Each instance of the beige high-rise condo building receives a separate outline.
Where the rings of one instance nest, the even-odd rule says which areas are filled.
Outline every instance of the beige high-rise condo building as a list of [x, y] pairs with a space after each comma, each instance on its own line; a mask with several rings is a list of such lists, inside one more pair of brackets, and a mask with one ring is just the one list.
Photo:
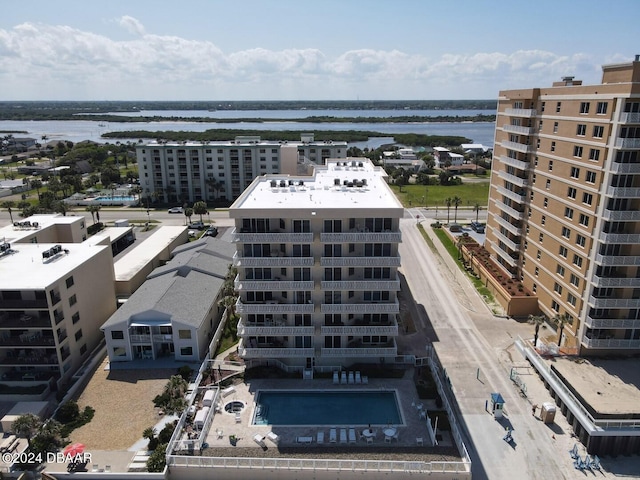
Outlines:
[[537, 297], [539, 310], [550, 319], [566, 319], [559, 342], [561, 347], [587, 354], [624, 353], [640, 349], [640, 55], [633, 62], [603, 66], [602, 84], [586, 85], [570, 76], [550, 87], [502, 91], [499, 95], [486, 241], [485, 246], [499, 265]]
[[386, 183], [384, 171], [364, 158], [330, 159], [325, 166], [316, 166], [312, 176], [269, 175], [257, 178], [230, 208], [230, 217], [236, 220], [232, 239], [238, 247], [233, 263], [237, 268], [236, 288], [240, 295], [236, 308], [241, 317], [237, 330], [241, 340], [238, 353], [247, 361], [278, 360], [288, 366], [306, 368], [348, 366], [355, 363], [390, 362], [397, 354], [398, 319], [400, 281], [397, 272], [400, 262], [398, 244], [401, 240], [399, 225], [404, 209]]

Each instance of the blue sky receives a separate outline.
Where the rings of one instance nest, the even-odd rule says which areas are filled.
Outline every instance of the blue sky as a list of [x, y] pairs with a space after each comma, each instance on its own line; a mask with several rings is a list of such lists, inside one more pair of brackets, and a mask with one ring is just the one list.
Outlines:
[[572, 75], [588, 84], [601, 81], [601, 64], [630, 61], [640, 50], [640, 29], [637, 25], [640, 3], [636, 0], [618, 0], [609, 4], [588, 0], [538, 0], [534, 3], [514, 0], [313, 0], [181, 0], [21, 0], [4, 9], [0, 21], [0, 100], [234, 100], [494, 99], [500, 89], [548, 86], [563, 75]]

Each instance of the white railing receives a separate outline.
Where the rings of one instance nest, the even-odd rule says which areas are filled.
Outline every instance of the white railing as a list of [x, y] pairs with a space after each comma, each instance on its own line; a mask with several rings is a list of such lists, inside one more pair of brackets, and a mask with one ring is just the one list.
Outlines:
[[640, 138], [617, 138], [615, 141], [615, 147], [617, 148], [636, 149], [640, 149]]
[[636, 266], [640, 265], [640, 256], [608, 255], [596, 254], [595, 258], [595, 262], [601, 265], [610, 266]]
[[610, 168], [612, 173], [620, 174], [627, 173], [636, 174], [640, 173], [640, 163], [626, 163], [612, 162]]
[[494, 200], [494, 202], [499, 209], [507, 213], [512, 217], [516, 219], [521, 220], [524, 218], [524, 212], [520, 211], [517, 210], [507, 205], [501, 201], [499, 200]]
[[314, 262], [314, 257], [280, 257], [276, 256], [270, 257], [248, 257], [238, 256], [237, 251], [233, 258], [233, 265], [240, 267], [298, 267], [313, 266]]
[[358, 348], [321, 348], [321, 357], [364, 357], [387, 356], [395, 356], [397, 353], [397, 347], [362, 347]]
[[585, 319], [585, 325], [590, 328], [605, 329], [630, 329], [634, 328], [636, 329], [640, 328], [640, 319], [628, 319], [606, 318], [593, 318], [588, 315]]
[[398, 324], [395, 323], [391, 325], [363, 325], [341, 326], [321, 326], [321, 335], [353, 335], [357, 336], [366, 335], [381, 335], [398, 336]]
[[493, 233], [496, 238], [502, 242], [512, 250], [514, 251], [518, 251], [519, 247], [516, 243], [511, 240], [505, 235], [502, 234], [499, 230], [495, 229], [494, 229]]
[[262, 313], [266, 314], [283, 313], [314, 313], [314, 305], [306, 303], [304, 304], [292, 304], [264, 303], [249, 304], [242, 303], [239, 299], [236, 305], [236, 311], [241, 314], [248, 313], [254, 313], [258, 314]]
[[251, 243], [309, 243], [313, 242], [313, 233], [292, 233], [294, 232], [287, 233], [239, 233], [236, 228], [232, 232], [232, 242]]
[[529, 163], [524, 161], [519, 160], [509, 157], [505, 155], [501, 155], [503, 156], [499, 156], [499, 160], [504, 164], [512, 166], [521, 170], [527, 170], [529, 167]]
[[505, 171], [501, 170], [498, 170], [497, 173], [499, 177], [513, 184], [524, 187], [528, 185], [528, 183], [527, 179], [523, 178], [510, 174]]
[[632, 210], [613, 210], [605, 209], [603, 213], [603, 219], [609, 221], [640, 221], [640, 211]]
[[609, 233], [602, 233], [597, 237], [598, 241], [605, 243], [633, 244], [640, 243], [640, 234]]
[[582, 344], [589, 348], [596, 348], [619, 349], [636, 349], [640, 348], [640, 340], [614, 339], [592, 339], [585, 337], [582, 340]]
[[640, 307], [640, 299], [622, 298], [603, 298], [595, 297], [591, 295], [588, 299], [589, 305], [595, 308], [636, 308]]
[[640, 198], [640, 188], [624, 187], [613, 187], [611, 186], [607, 188], [606, 193], [607, 196], [626, 198]]
[[261, 335], [270, 336], [278, 336], [301, 335], [309, 336], [314, 334], [314, 326], [288, 326], [280, 324], [264, 325], [265, 324], [255, 325], [246, 324], [242, 321], [239, 321], [237, 331], [239, 336]]
[[320, 264], [323, 267], [356, 267], [360, 266], [399, 267], [401, 263], [400, 256], [396, 257], [321, 257]]
[[640, 113], [636, 112], [621, 112], [620, 117], [620, 122], [623, 123], [640, 123]]
[[377, 290], [396, 291], [400, 290], [400, 280], [375, 280], [359, 280], [337, 281], [321, 281], [321, 288], [324, 290], [360, 290], [373, 291]]
[[594, 286], [603, 287], [618, 287], [622, 288], [631, 287], [640, 287], [640, 278], [634, 277], [625, 278], [615, 277], [611, 278], [607, 277], [600, 277], [595, 274], [592, 278], [592, 282]]
[[512, 116], [527, 117], [531, 117], [536, 116], [536, 110], [534, 109], [511, 108], [506, 108], [504, 111], [505, 116], [506, 115]]
[[313, 281], [299, 281], [257, 280], [242, 280], [236, 279], [234, 282], [234, 286], [237, 291], [306, 291], [313, 290], [315, 285]]
[[156, 342], [173, 342], [173, 335], [171, 334], [153, 334], [153, 341]]
[[129, 337], [131, 343], [151, 343], [151, 335], [149, 334], [130, 334]]
[[522, 235], [522, 229], [512, 224], [506, 220], [505, 220], [498, 215], [494, 215], [494, 218], [497, 223], [505, 228], [515, 235], [520, 236]]
[[534, 131], [533, 127], [531, 127], [516, 125], [515, 125], [506, 124], [502, 127], [505, 132], [521, 134], [526, 135], [532, 135]]
[[503, 251], [496, 242], [490, 241], [489, 242], [492, 246], [495, 253], [507, 262], [510, 266], [515, 267], [517, 266], [517, 262], [516, 259], [512, 258], [509, 254]]
[[314, 357], [314, 348], [286, 348], [272, 347], [258, 348], [241, 346], [238, 350], [241, 357], [256, 358], [291, 358]]
[[501, 186], [496, 186], [496, 189], [498, 193], [511, 199], [517, 202], [522, 203], [526, 202], [526, 198], [525, 195], [521, 195], [517, 193], [507, 189]]
[[532, 151], [533, 150], [533, 146], [516, 142], [508, 141], [502, 141], [500, 142], [503, 147], [523, 153], [528, 153]]
[[320, 238], [321, 242], [330, 243], [367, 243], [372, 242], [395, 243], [401, 242], [401, 232], [347, 232], [345, 233], [321, 233]]
[[321, 304], [321, 313], [399, 313], [399, 305], [397, 301], [393, 303], [376, 303], [354, 304]]

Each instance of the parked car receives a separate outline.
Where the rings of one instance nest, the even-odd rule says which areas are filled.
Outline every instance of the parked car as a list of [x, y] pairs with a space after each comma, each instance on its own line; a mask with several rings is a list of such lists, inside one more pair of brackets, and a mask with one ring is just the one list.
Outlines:
[[216, 227], [209, 227], [204, 234], [206, 236], [216, 237], [218, 234], [218, 228]]
[[178, 214], [183, 213], [183, 208], [181, 207], [173, 207], [168, 210], [168, 213], [173, 214]]
[[476, 232], [479, 233], [484, 233], [485, 231], [485, 225], [479, 222], [473, 221], [470, 224], [471, 229]]
[[200, 230], [204, 230], [205, 229], [205, 225], [204, 223], [200, 221], [196, 221], [189, 224], [188, 227], [190, 229]]

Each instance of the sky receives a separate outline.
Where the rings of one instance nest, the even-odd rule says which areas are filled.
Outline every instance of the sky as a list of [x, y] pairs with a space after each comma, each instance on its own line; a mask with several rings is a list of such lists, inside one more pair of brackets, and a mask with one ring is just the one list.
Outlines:
[[640, 9], [639, 0], [617, 0], [610, 4], [592, 0], [539, 0], [532, 2], [513, 0], [55, 0], [21, 0], [4, 9], [0, 18], [0, 101], [23, 100], [376, 100], [495, 99], [501, 89], [544, 87], [569, 74], [589, 85], [601, 81], [601, 65], [632, 61], [640, 43], [640, 29], [637, 25]]

